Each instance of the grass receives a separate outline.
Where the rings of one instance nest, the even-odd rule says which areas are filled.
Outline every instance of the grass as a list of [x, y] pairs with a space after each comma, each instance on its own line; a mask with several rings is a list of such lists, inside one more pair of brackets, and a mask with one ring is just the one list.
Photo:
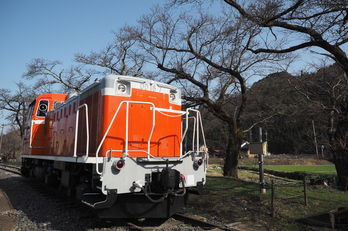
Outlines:
[[308, 165], [304, 166], [264, 166], [265, 169], [278, 171], [289, 172], [301, 172], [316, 173], [335, 174], [336, 176], [336, 170], [334, 165], [314, 165], [306, 166]]
[[6, 165], [10, 165], [14, 166], [21, 167], [21, 162], [20, 161], [16, 161], [14, 162], [0, 162], [2, 164]]
[[[264, 165], [334, 165], [331, 162], [323, 159], [273, 159], [264, 157]], [[258, 159], [252, 159], [247, 158], [243, 159], [239, 159], [239, 165], [243, 165], [258, 166]], [[217, 163], [223, 163], [223, 159], [215, 159], [211, 158], [208, 162]]]
[[[337, 177], [337, 173], [334, 165], [327, 161], [323, 160], [310, 160], [302, 160], [303, 165], [291, 165], [292, 163], [287, 160], [290, 165], [277, 165], [277, 162], [273, 162], [274, 165], [265, 165], [264, 170], [265, 174], [269, 174], [285, 178], [289, 178], [297, 180], [303, 179], [303, 176], [306, 175], [307, 179], [324, 179], [328, 180], [330, 184], [334, 184], [335, 180]], [[253, 165], [252, 166], [248, 165], [243, 165], [239, 167], [242, 169], [251, 170], [257, 172], [259, 171], [259, 166]], [[320, 165], [314, 165], [319, 164]]]
[[205, 187], [211, 191], [210, 195], [204, 196], [190, 195], [190, 199], [189, 204], [183, 209], [187, 212], [196, 214], [215, 220], [226, 223], [232, 223], [237, 221], [267, 230], [271, 230], [276, 227], [279, 230], [328, 230], [324, 228], [311, 229], [311, 228], [295, 222], [295, 219], [300, 218], [315, 213], [331, 210], [348, 204], [348, 198], [346, 193], [322, 186], [309, 186], [308, 191], [308, 206], [304, 205], [303, 189], [302, 185], [292, 186], [276, 185], [275, 193], [276, 197], [276, 217], [272, 219], [270, 210], [271, 192], [269, 186], [266, 186], [267, 190], [266, 194], [260, 194], [260, 187], [258, 183], [245, 181], [237, 179], [213, 176], [207, 176], [207, 183]]
[[[269, 175], [265, 176], [266, 183], [270, 179], [278, 179], [275, 188], [275, 209], [276, 217], [272, 219], [270, 210], [271, 198], [271, 192], [270, 185], [266, 184], [266, 193], [261, 195], [258, 180], [258, 174], [252, 171], [244, 170], [239, 170], [239, 179], [222, 177], [222, 161], [210, 159], [210, 167], [214, 167], [208, 170], [207, 182], [205, 187], [211, 191], [210, 195], [204, 196], [190, 195], [189, 203], [184, 209], [186, 212], [200, 215], [212, 220], [216, 220], [225, 223], [232, 223], [237, 221], [266, 230], [333, 230], [327, 228], [308, 226], [295, 222], [296, 219], [320, 212], [328, 211], [334, 209], [344, 206], [348, 207], [348, 197], [346, 192], [341, 191], [322, 185], [307, 185], [308, 206], [305, 206], [304, 199], [303, 186], [302, 182], [288, 179], [282, 179]], [[321, 161], [322, 166], [305, 167], [307, 171], [315, 172], [326, 171], [332, 171], [334, 166]], [[302, 171], [299, 165], [299, 169], [293, 168], [287, 169], [287, 171]], [[280, 162], [288, 162], [288, 160], [280, 160]], [[285, 170], [287, 166], [283, 166]], [[303, 161], [307, 164], [307, 161]]]

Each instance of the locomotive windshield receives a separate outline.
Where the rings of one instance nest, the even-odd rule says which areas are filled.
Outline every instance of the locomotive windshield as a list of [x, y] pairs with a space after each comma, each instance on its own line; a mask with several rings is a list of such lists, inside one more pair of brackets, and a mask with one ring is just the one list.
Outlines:
[[37, 112], [37, 116], [42, 117], [44, 117], [48, 111], [48, 109], [49, 101], [47, 100], [41, 100], [39, 104]]

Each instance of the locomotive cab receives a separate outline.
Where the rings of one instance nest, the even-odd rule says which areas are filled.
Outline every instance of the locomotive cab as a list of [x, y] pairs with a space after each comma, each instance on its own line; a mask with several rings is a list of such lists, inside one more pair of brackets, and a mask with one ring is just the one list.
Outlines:
[[48, 154], [50, 145], [49, 141], [49, 137], [44, 133], [45, 127], [45, 117], [49, 111], [55, 109], [60, 105], [66, 100], [67, 96], [66, 94], [45, 94], [38, 97], [29, 105], [29, 109], [25, 126], [23, 142], [22, 155], [41, 155]]

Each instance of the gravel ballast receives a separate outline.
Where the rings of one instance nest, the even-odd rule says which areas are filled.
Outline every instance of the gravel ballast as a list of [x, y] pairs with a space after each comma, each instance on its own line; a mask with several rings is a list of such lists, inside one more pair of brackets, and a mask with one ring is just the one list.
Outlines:
[[37, 180], [23, 177], [0, 170], [0, 203], [9, 205], [5, 208], [2, 206], [0, 217], [0, 230], [13, 230], [17, 231], [34, 230], [94, 230], [95, 225], [98, 225], [99, 219], [92, 211], [81, 204], [81, 205], [66, 196], [51, 189], [47, 189], [45, 185]]

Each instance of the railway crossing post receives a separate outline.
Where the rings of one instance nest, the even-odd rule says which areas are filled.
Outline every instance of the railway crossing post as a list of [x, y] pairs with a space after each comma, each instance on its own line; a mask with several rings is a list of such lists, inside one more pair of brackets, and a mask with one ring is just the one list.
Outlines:
[[[259, 184], [260, 182], [260, 193], [262, 193], [262, 194], [266, 193], [264, 178], [264, 174], [263, 157], [263, 152], [259, 153], [259, 168], [260, 180]], [[262, 143], [262, 129], [263, 128], [259, 127], [259, 142]]]
[[[266, 193], [264, 178], [264, 166], [263, 155], [267, 153], [267, 140], [264, 142], [262, 142], [262, 129], [260, 126], [259, 131], [259, 142], [250, 142], [250, 146], [249, 147], [250, 153], [255, 154], [257, 155], [259, 163], [259, 179], [260, 189], [260, 193]], [[250, 140], [252, 138], [251, 136]]]
[[260, 193], [264, 194], [265, 192], [266, 194], [266, 190], [264, 186], [265, 186], [264, 178], [264, 174], [263, 159], [263, 154], [259, 154], [259, 167], [260, 183], [259, 181], [260, 185]]

